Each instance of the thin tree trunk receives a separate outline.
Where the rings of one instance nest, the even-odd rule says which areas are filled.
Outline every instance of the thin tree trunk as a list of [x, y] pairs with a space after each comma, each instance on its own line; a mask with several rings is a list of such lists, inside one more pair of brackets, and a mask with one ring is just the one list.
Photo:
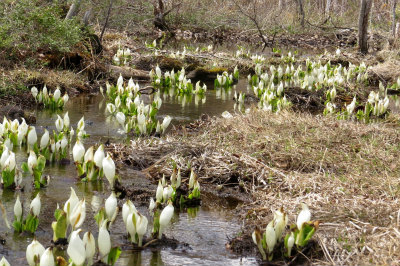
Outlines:
[[396, 14], [397, 0], [391, 0], [393, 1], [392, 6], [392, 33], [394, 37], [396, 34]]
[[325, 9], [326, 14], [329, 14], [331, 11], [332, 1], [330, 0], [326, 0], [326, 11]]
[[305, 21], [305, 14], [304, 12], [302, 0], [297, 0], [297, 2], [299, 9], [299, 13], [301, 17], [301, 26], [304, 27]]
[[359, 19], [359, 29], [358, 37], [359, 47], [359, 51], [363, 54], [367, 54], [368, 52], [368, 41], [367, 43], [368, 35], [368, 31], [369, 15], [371, 10], [372, 4], [372, 0], [362, 0], [361, 3]]
[[100, 44], [102, 41], [102, 39], [106, 28], [108, 24], [109, 18], [110, 16], [113, 3], [113, 0], [110, 0], [110, 2], [107, 14], [106, 20], [104, 25], [99, 39], [100, 39]]

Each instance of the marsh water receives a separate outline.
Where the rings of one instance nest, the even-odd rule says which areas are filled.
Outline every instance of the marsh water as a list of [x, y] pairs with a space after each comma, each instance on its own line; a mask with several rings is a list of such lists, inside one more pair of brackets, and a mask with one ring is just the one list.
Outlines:
[[[172, 247], [150, 248], [139, 251], [134, 251], [126, 238], [126, 231], [120, 214], [110, 229], [113, 246], [121, 246], [123, 251], [116, 265], [256, 265], [256, 259], [252, 257], [243, 258], [228, 251], [225, 247], [229, 237], [233, 237], [240, 232], [240, 223], [229, 211], [232, 204], [221, 199], [216, 199], [204, 193], [201, 207], [187, 211], [175, 212], [171, 225], [166, 232], [166, 237], [177, 239], [182, 245]], [[109, 196], [110, 192], [107, 182], [87, 183], [78, 180], [75, 165], [71, 163], [64, 165], [57, 164], [46, 166], [44, 174], [51, 176], [51, 181], [48, 187], [40, 190], [42, 206], [39, 221], [39, 227], [35, 236], [45, 247], [50, 246], [53, 236], [51, 225], [57, 204], [63, 205], [69, 197], [70, 187], [74, 188], [79, 198], [86, 197], [86, 219], [82, 227], [83, 231], [90, 231], [97, 237], [98, 229], [93, 216], [104, 204], [105, 199]], [[105, 114], [105, 101], [101, 94], [95, 95], [81, 95], [77, 97], [71, 98], [62, 114], [68, 110], [71, 122], [75, 127], [80, 118], [84, 115], [86, 123], [85, 129], [90, 136], [85, 142], [86, 148], [95, 143], [103, 143], [109, 139], [115, 142], [129, 142], [129, 138], [122, 132], [122, 128]], [[163, 104], [158, 115], [160, 120], [165, 114], [173, 117], [173, 124], [190, 122], [198, 118], [204, 113], [212, 116], [219, 115], [226, 110], [233, 112], [233, 92], [217, 93], [213, 90], [207, 90], [205, 100], [188, 99], [184, 102], [174, 96], [162, 96]], [[4, 223], [0, 228], [0, 236], [5, 239], [5, 244], [0, 247], [0, 255], [4, 255], [12, 265], [27, 265], [25, 254], [27, 245], [31, 242], [33, 237], [28, 234], [19, 235], [14, 233], [12, 229], [7, 229]], [[11, 224], [13, 220], [13, 207], [18, 194], [21, 198], [25, 212], [29, 212], [29, 205], [37, 191], [32, 188], [32, 178], [28, 175], [23, 179], [24, 191], [17, 192], [1, 190], [1, 200], [6, 209], [8, 218]], [[36, 126], [39, 139], [45, 127], [51, 132], [55, 127], [56, 114], [45, 110], [36, 110], [37, 119]], [[124, 184], [137, 184], [154, 187], [154, 194], [157, 186], [151, 183], [136, 171], [127, 168], [118, 170]], [[15, 149], [17, 156], [17, 166], [27, 160], [26, 152]], [[149, 232], [151, 227], [151, 219], [146, 206], [136, 204], [137, 209], [149, 218]], [[245, 81], [240, 81], [238, 88], [245, 89]], [[67, 259], [66, 253], [60, 252]]]

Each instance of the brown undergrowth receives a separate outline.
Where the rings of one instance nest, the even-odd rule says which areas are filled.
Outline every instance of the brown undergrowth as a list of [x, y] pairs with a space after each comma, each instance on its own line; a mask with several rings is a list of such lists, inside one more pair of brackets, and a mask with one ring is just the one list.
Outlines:
[[[314, 238], [319, 242], [319, 252], [324, 256], [311, 256], [310, 264], [347, 265], [373, 264], [378, 265], [394, 265], [400, 263], [399, 247], [400, 233], [400, 201], [399, 162], [400, 148], [399, 122], [395, 116], [384, 122], [365, 124], [349, 121], [339, 121], [333, 118], [292, 112], [284, 112], [273, 114], [252, 109], [248, 115], [237, 115], [230, 119], [217, 118], [200, 120], [195, 124], [175, 129], [163, 139], [145, 139], [134, 141], [130, 147], [121, 149], [120, 145], [118, 154], [131, 164], [135, 164], [156, 181], [163, 174], [170, 175], [173, 163], [182, 169], [184, 178], [189, 175], [189, 164], [198, 174], [202, 184], [214, 184], [217, 191], [223, 191], [228, 187], [236, 189], [237, 193], [246, 195], [251, 200], [240, 207], [240, 217], [245, 221], [244, 234], [250, 234], [256, 224], [264, 226], [272, 219], [272, 211], [282, 206], [289, 214], [289, 223], [294, 223], [301, 202], [308, 204], [312, 213], [312, 219], [321, 221], [320, 227]], [[147, 163], [138, 163], [143, 160]]]

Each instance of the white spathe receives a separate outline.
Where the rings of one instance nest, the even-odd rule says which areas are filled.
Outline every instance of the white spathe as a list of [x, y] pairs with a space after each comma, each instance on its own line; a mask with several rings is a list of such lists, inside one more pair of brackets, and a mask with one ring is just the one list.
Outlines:
[[43, 149], [47, 147], [49, 143], [50, 139], [49, 132], [46, 128], [45, 131], [46, 132], [42, 135], [40, 143], [40, 148]]
[[86, 163], [90, 161], [93, 162], [94, 158], [94, 149], [92, 145], [91, 147], [89, 147], [84, 156], [84, 162]]
[[30, 266], [35, 266], [37, 265], [34, 261], [39, 262], [39, 260], [45, 251], [45, 250], [42, 244], [40, 243], [35, 239], [27, 246], [26, 253], [26, 258]]
[[48, 247], [43, 254], [40, 259], [40, 266], [55, 266], [54, 256], [52, 250], [52, 248]]
[[104, 146], [105, 145], [101, 144], [96, 151], [94, 155], [94, 162], [97, 167], [101, 169], [102, 167], [102, 163], [105, 156], [104, 150]]
[[22, 209], [22, 205], [20, 201], [19, 195], [18, 194], [17, 199], [14, 205], [14, 214], [17, 220], [17, 221], [21, 221], [22, 219], [23, 210]]
[[83, 237], [83, 242], [85, 247], [86, 255], [86, 259], [88, 260], [88, 264], [89, 266], [93, 264], [93, 258], [96, 252], [96, 246], [94, 237], [90, 232], [86, 232]]
[[70, 119], [68, 113], [69, 112], [66, 112], [63, 118], [64, 128], [67, 129], [69, 128], [70, 124]]
[[138, 236], [138, 245], [139, 247], [143, 245], [142, 244], [143, 237], [146, 233], [147, 230], [148, 220], [145, 216], [138, 213], [136, 221], [136, 232]]
[[36, 130], [34, 126], [30, 126], [28, 130], [28, 135], [27, 139], [28, 145], [32, 145], [33, 146], [37, 141], [37, 137]]
[[75, 265], [79, 266], [83, 265], [84, 262], [86, 258], [86, 253], [85, 246], [79, 235], [79, 234], [81, 230], [77, 230], [72, 232], [67, 250], [68, 255]]
[[35, 198], [31, 201], [30, 208], [30, 209], [32, 212], [34, 216], [38, 217], [40, 213], [41, 206], [40, 193], [38, 193]]
[[56, 116], [58, 117], [55, 123], [57, 131], [60, 132], [62, 131], [64, 127], [64, 123], [62, 118], [58, 115]]
[[74, 189], [71, 186], [70, 189], [71, 191], [69, 199], [66, 202], [63, 209], [64, 211], [67, 215], [68, 218], [69, 216], [75, 208], [79, 202], [79, 199], [76, 194]]
[[99, 230], [98, 241], [99, 253], [100, 251], [101, 257], [102, 259], [107, 260], [107, 257], [111, 249], [111, 241], [109, 233], [107, 229], [107, 227], [108, 219], [104, 220]]
[[163, 210], [160, 215], [160, 220], [159, 218], [160, 225], [159, 234], [158, 238], [161, 239], [163, 231], [165, 228], [170, 222], [172, 218], [174, 212], [174, 208], [171, 201], [169, 203]]
[[86, 208], [85, 199], [82, 199], [75, 207], [72, 211], [69, 217], [69, 221], [71, 225], [73, 230], [80, 227], [83, 223], [85, 219], [86, 215]]
[[111, 187], [114, 187], [115, 168], [115, 164], [111, 157], [109, 153], [107, 153], [107, 157], [103, 159], [103, 160], [102, 164], [104, 173], [106, 177], [109, 182]]
[[82, 143], [78, 139], [75, 144], [73, 148], [73, 158], [75, 162], [82, 162], [82, 159], [85, 153], [85, 149]]
[[299, 231], [300, 230], [301, 230], [304, 223], [309, 222], [311, 218], [311, 213], [308, 207], [305, 203], [301, 203], [302, 207], [302, 209], [299, 214], [297, 218], [297, 222], [296, 223]]
[[105, 210], [107, 217], [109, 221], [113, 221], [115, 219], [117, 211], [117, 200], [116, 196], [114, 192], [112, 192], [105, 202]]

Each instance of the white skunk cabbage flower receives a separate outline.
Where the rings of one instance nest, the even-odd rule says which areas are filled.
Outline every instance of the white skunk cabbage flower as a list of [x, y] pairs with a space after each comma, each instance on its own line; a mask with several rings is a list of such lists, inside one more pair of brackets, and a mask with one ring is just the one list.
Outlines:
[[93, 264], [93, 258], [96, 252], [96, 246], [94, 237], [90, 232], [86, 232], [83, 237], [83, 242], [85, 247], [86, 255], [86, 259], [88, 260], [88, 264], [89, 266]]
[[136, 223], [133, 221], [136, 221], [137, 216], [138, 216], [136, 211], [135, 211], [131, 213], [127, 216], [126, 225], [126, 229], [130, 236], [131, 240], [132, 243], [136, 243]]
[[34, 145], [37, 141], [37, 137], [36, 130], [34, 126], [29, 126], [28, 132], [28, 136], [27, 139], [28, 145], [33, 146], [34, 146]]
[[162, 202], [163, 196], [163, 187], [160, 180], [159, 180], [156, 192], [156, 201], [158, 202]]
[[96, 151], [94, 155], [94, 162], [97, 167], [101, 169], [102, 167], [102, 163], [105, 156], [104, 151], [104, 146], [105, 145], [101, 144]]
[[52, 250], [52, 248], [48, 247], [43, 254], [40, 259], [40, 266], [55, 266], [54, 256]]
[[14, 170], [16, 165], [15, 157], [15, 153], [11, 152], [10, 151], [9, 155], [4, 164], [4, 168], [8, 168], [10, 172], [11, 171]]
[[14, 205], [14, 214], [16, 218], [17, 221], [22, 221], [22, 216], [23, 212], [22, 205], [20, 201], [19, 195], [18, 194], [17, 199]]
[[162, 77], [162, 73], [160, 68], [157, 64], [156, 68], [155, 73], [156, 71], [156, 75], [158, 78]]
[[100, 251], [101, 257], [102, 259], [107, 260], [107, 257], [111, 249], [111, 241], [109, 233], [107, 229], [107, 227], [108, 219], [104, 220], [99, 230], [98, 241], [99, 253]]
[[169, 125], [172, 119], [170, 116], [166, 116], [163, 120], [161, 127], [163, 133], [165, 132]]
[[294, 234], [292, 231], [287, 241], [287, 247], [288, 251], [287, 249], [288, 254], [287, 252], [288, 257], [292, 256], [291, 255], [291, 251], [293, 247], [295, 242]]
[[107, 153], [107, 157], [103, 159], [102, 164], [104, 173], [106, 177], [109, 182], [111, 187], [114, 187], [115, 169], [115, 164], [111, 157], [109, 153]]
[[160, 223], [159, 233], [158, 238], [161, 239], [163, 231], [168, 225], [170, 222], [174, 213], [174, 208], [171, 201], [170, 201], [166, 207], [163, 210], [160, 215], [159, 223]]
[[86, 163], [90, 161], [93, 162], [94, 158], [94, 149], [92, 145], [91, 147], [89, 147], [84, 156], [84, 162]]
[[5, 146], [5, 147], [2, 154], [0, 158], [0, 164], [1, 168], [4, 168], [5, 163], [9, 156], [9, 150], [7, 146]]
[[41, 206], [40, 193], [38, 193], [35, 198], [31, 201], [30, 208], [30, 209], [32, 212], [34, 216], [38, 217], [40, 213]]
[[28, 161], [27, 162], [29, 171], [32, 175], [33, 171], [33, 168], [37, 166], [37, 157], [34, 151], [31, 150], [29, 154], [30, 154], [28, 158]]
[[80, 227], [83, 223], [85, 219], [86, 215], [86, 208], [85, 199], [82, 199], [74, 208], [70, 214], [69, 219], [69, 221], [71, 225], [73, 230]]
[[266, 230], [266, 242], [269, 255], [270, 254], [272, 253], [275, 246], [277, 242], [276, 239], [276, 234], [275, 230], [273, 226], [273, 221], [272, 221], [267, 225]]
[[356, 97], [354, 96], [353, 100], [347, 107], [346, 105], [346, 109], [349, 115], [351, 115], [353, 112], [355, 108], [356, 101]]
[[73, 158], [75, 162], [82, 162], [82, 159], [85, 153], [85, 149], [82, 143], [78, 139], [75, 144], [73, 148]]
[[136, 217], [136, 232], [138, 236], [138, 246], [141, 247], [142, 245], [143, 236], [145, 235], [147, 230], [148, 220], [145, 216], [138, 213], [138, 215]]
[[116, 118], [118, 122], [120, 125], [124, 125], [125, 123], [125, 116], [122, 112], [118, 112], [116, 115]]
[[197, 180], [197, 176], [193, 170], [191, 170], [191, 172], [189, 180], [189, 189], [192, 189], [194, 186], [195, 181]]
[[122, 215], [125, 226], [127, 226], [127, 221], [129, 214], [133, 213], [133, 212], [137, 213], [137, 211], [135, 205], [129, 200], [128, 200], [123, 204], [122, 211]]
[[149, 209], [150, 214], [151, 216], [154, 209], [156, 206], [156, 204], [153, 198], [150, 198]]
[[64, 135], [61, 141], [61, 145], [60, 146], [63, 151], [67, 146], [68, 144], [68, 141], [66, 137]]
[[282, 208], [279, 210], [275, 211], [274, 216], [274, 228], [276, 235], [276, 239], [278, 243], [281, 239], [282, 234], [288, 222], [288, 219], [286, 214], [283, 210], [283, 208]]
[[264, 249], [262, 245], [262, 238], [261, 233], [257, 228], [252, 234], [252, 239], [253, 241], [257, 246], [261, 254], [262, 254], [263, 260], [266, 260], [266, 255]]
[[68, 113], [69, 112], [66, 112], [63, 118], [63, 122], [65, 130], [66, 129], [68, 129], [70, 125], [70, 119]]
[[61, 96], [61, 92], [59, 88], [58, 87], [55, 91], [53, 97], [54, 95], [54, 99], [57, 103], [58, 100]]
[[84, 116], [78, 121], [77, 126], [77, 130], [82, 131], [84, 130], [85, 126]]
[[76, 194], [74, 189], [71, 187], [70, 186], [71, 193], [69, 198], [64, 205], [63, 211], [67, 214], [67, 217], [69, 217], [72, 212], [75, 208], [79, 202], [79, 199]]
[[58, 132], [61, 132], [62, 131], [64, 127], [64, 123], [62, 118], [58, 115], [56, 116], [58, 117], [55, 123], [56, 128]]
[[36, 98], [38, 94], [38, 90], [34, 85], [31, 89], [32, 96], [36, 99]]
[[118, 212], [117, 201], [117, 200], [116, 196], [114, 192], [112, 192], [105, 202], [105, 210], [108, 220], [112, 222], [115, 220], [117, 212]]
[[40, 144], [40, 148], [43, 149], [44, 149], [49, 145], [50, 139], [49, 132], [46, 128], [45, 131], [41, 138]]
[[83, 265], [84, 262], [86, 258], [86, 252], [84, 243], [81, 239], [79, 235], [79, 234], [81, 230], [80, 229], [72, 232], [67, 250], [68, 255], [72, 261], [75, 265]]
[[4, 256], [3, 256], [1, 260], [0, 261], [0, 266], [10, 266], [9, 262], [8, 262]]
[[301, 203], [302, 207], [302, 209], [299, 214], [297, 218], [297, 222], [296, 223], [299, 231], [300, 230], [301, 230], [304, 223], [309, 222], [311, 218], [311, 213], [308, 207], [305, 203]]
[[173, 189], [171, 185], [168, 185], [168, 187], [165, 187], [163, 190], [163, 201], [166, 202], [167, 202], [169, 198], [171, 198], [173, 191]]
[[68, 94], [66, 93], [68, 92], [66, 92], [63, 97], [63, 100], [64, 104], [63, 102], [64, 105], [68, 102], [69, 98]]
[[32, 239], [34, 240], [27, 246], [26, 253], [26, 258], [30, 266], [37, 266], [39, 263], [40, 259], [45, 251], [45, 249], [41, 243], [39, 243], [36, 239]]

